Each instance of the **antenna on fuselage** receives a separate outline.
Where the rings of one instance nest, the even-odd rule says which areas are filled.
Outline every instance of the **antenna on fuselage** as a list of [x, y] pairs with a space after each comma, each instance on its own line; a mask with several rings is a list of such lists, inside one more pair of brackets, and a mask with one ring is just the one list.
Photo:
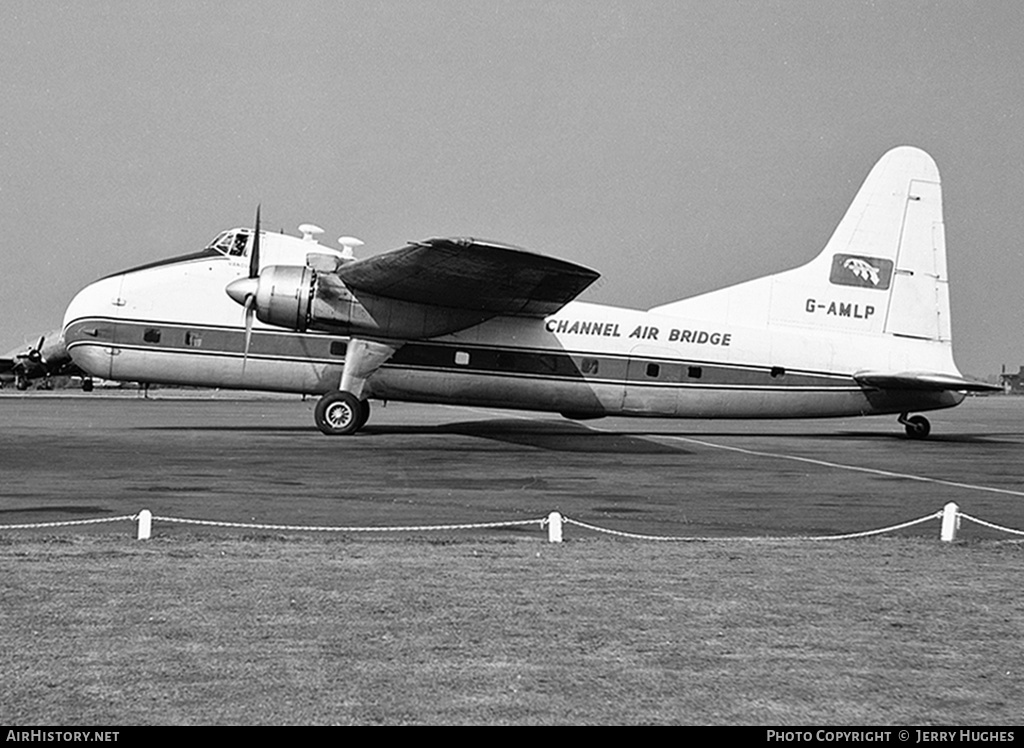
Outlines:
[[362, 241], [357, 238], [349, 236], [339, 237], [338, 241], [342, 246], [342, 259], [346, 261], [351, 261], [355, 259], [354, 254], [354, 248], [365, 245]]
[[314, 224], [304, 223], [298, 227], [300, 232], [302, 232], [302, 240], [313, 242], [317, 241], [316, 237], [324, 233], [324, 229]]

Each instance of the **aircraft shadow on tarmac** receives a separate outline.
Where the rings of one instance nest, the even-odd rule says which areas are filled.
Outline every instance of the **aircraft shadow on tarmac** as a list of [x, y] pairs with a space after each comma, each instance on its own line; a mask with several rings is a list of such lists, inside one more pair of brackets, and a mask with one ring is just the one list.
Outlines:
[[365, 436], [398, 434], [413, 435], [448, 434], [486, 439], [519, 446], [527, 446], [550, 451], [588, 453], [641, 454], [688, 454], [689, 450], [676, 446], [658, 443], [646, 438], [645, 434], [622, 433], [609, 431], [596, 431], [584, 425], [567, 421], [563, 423], [539, 420], [535, 421], [520, 419], [489, 419], [425, 426], [369, 426], [362, 432]]
[[454, 434], [477, 437], [559, 451], [585, 452], [662, 453], [686, 454], [691, 452], [681, 447], [650, 441], [659, 437], [668, 438], [678, 437], [698, 440], [720, 438], [751, 438], [773, 440], [795, 439], [817, 441], [864, 441], [877, 442], [894, 441], [927, 444], [931, 442], [1019, 446], [1019, 441], [1013, 440], [1016, 434], [1000, 434], [1012, 439], [1002, 439], [989, 435], [949, 433], [932, 435], [924, 442], [908, 438], [901, 430], [889, 432], [868, 431], [804, 432], [753, 431], [696, 431], [692, 430], [620, 431], [604, 428], [596, 430], [587, 425], [568, 421], [563, 423], [539, 420], [511, 419], [492, 419], [432, 425], [411, 426], [393, 425], [368, 426], [362, 433], [366, 435], [414, 434]]
[[278, 426], [256, 425], [235, 426], [221, 425], [176, 425], [142, 426], [138, 430], [249, 433], [256, 435], [284, 435], [307, 434], [318, 441], [343, 446], [350, 443], [353, 438], [358, 444], [375, 437], [449, 435], [479, 438], [552, 451], [630, 454], [688, 454], [684, 447], [656, 443], [646, 438], [646, 434], [619, 433], [607, 431], [595, 431], [583, 425], [568, 421], [561, 423], [540, 420], [512, 419], [492, 419], [438, 424], [382, 425], [368, 425], [357, 435], [326, 440], [315, 428], [303, 426]]
[[[956, 433], [933, 433], [926, 441], [910, 440], [901, 430], [885, 431], [851, 431], [820, 432], [772, 431], [769, 426], [763, 431], [699, 431], [695, 430], [619, 431], [603, 428], [596, 430], [587, 425], [570, 421], [558, 422], [517, 418], [507, 418], [433, 424], [369, 424], [355, 437], [346, 437], [336, 440], [339, 445], [352, 438], [362, 441], [368, 437], [431, 435], [447, 434], [481, 438], [554, 451], [576, 452], [654, 454], [685, 454], [690, 452], [680, 447], [651, 441], [656, 437], [700, 439], [727, 438], [751, 438], [771, 440], [797, 439], [815, 441], [913, 442], [918, 444], [949, 443], [1019, 446], [1024, 434], [1006, 433], [995, 435]], [[213, 431], [261, 434], [308, 434], [312, 437], [323, 438], [314, 428], [303, 426], [273, 426], [261, 424], [244, 426], [214, 425], [168, 425], [139, 427], [143, 430], [166, 431]]]

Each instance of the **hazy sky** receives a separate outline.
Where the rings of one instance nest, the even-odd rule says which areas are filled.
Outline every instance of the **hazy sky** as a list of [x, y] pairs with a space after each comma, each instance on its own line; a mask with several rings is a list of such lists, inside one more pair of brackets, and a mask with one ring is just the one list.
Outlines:
[[2, 0], [0, 18], [0, 351], [60, 325], [66, 304], [81, 286], [119, 269], [201, 248], [221, 229], [250, 224], [259, 201], [267, 228], [289, 230], [306, 221], [365, 240], [364, 256], [434, 235], [467, 235], [509, 242], [589, 265], [605, 275], [582, 299], [645, 308], [803, 263], [820, 251], [872, 164], [892, 146], [910, 144], [929, 150], [942, 171], [956, 358], [963, 372], [983, 377], [1024, 364], [1024, 5], [1019, 0], [870, 2], [862, 0], [504, 2], [485, 0], [131, 2]]

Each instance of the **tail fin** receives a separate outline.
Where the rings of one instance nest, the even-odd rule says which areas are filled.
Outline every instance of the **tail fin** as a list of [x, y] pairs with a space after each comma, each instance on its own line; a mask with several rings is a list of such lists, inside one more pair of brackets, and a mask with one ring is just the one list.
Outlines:
[[653, 313], [723, 321], [750, 327], [780, 326], [905, 337], [949, 343], [951, 336], [940, 179], [937, 167], [927, 152], [911, 147], [898, 147], [885, 154], [871, 171], [826, 246], [816, 258], [800, 267], [652, 309]]

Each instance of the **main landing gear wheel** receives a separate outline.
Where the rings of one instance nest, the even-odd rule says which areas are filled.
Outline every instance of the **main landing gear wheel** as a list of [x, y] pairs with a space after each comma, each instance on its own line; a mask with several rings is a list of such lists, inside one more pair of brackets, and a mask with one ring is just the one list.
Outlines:
[[930, 433], [930, 422], [923, 416], [918, 415], [907, 418], [906, 414], [902, 414], [898, 420], [905, 426], [906, 432], [909, 438], [916, 439], [926, 439]]
[[334, 391], [323, 396], [318, 402], [315, 409], [315, 420], [320, 431], [327, 435], [350, 435], [358, 431], [368, 421], [370, 410], [369, 403], [361, 400], [351, 393], [343, 391]]
[[370, 416], [370, 404], [368, 400], [359, 400], [360, 407], [359, 416], [357, 420], [357, 425], [356, 429], [359, 430], [366, 424]]

